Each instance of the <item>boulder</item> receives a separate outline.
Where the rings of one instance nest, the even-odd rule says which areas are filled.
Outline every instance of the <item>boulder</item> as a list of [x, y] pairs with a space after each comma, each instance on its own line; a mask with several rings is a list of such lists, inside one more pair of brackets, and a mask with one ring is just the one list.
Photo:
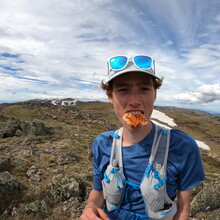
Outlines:
[[23, 135], [23, 133], [20, 129], [16, 130], [15, 135], [15, 136], [19, 137]]
[[17, 157], [11, 157], [9, 158], [4, 156], [0, 156], [0, 172], [6, 171], [10, 171], [13, 168], [17, 166], [22, 166], [25, 162], [25, 161]]
[[71, 197], [71, 198], [63, 202], [63, 210], [65, 211], [74, 206], [74, 205], [78, 205], [78, 207], [80, 203], [79, 202], [78, 198], [74, 197]]
[[0, 172], [7, 171], [9, 169], [10, 165], [10, 159], [3, 156], [0, 156]]
[[78, 180], [72, 176], [68, 176], [70, 177], [65, 177], [58, 181], [48, 185], [47, 188], [47, 195], [50, 200], [55, 200], [57, 199], [63, 201], [69, 200], [72, 197], [81, 198], [81, 196], [84, 192], [85, 187], [84, 186], [81, 182], [82, 181]]
[[18, 121], [16, 120], [11, 120], [7, 121], [5, 124], [4, 122], [0, 129], [0, 135], [2, 138], [13, 137], [18, 129], [20, 129], [20, 125]]
[[22, 188], [20, 184], [8, 171], [3, 171], [5, 172], [0, 172], [0, 214], [8, 207], [13, 200], [19, 197], [19, 193], [21, 192]]
[[77, 161], [75, 162], [79, 162], [79, 157], [73, 153], [70, 152], [68, 153], [63, 154], [59, 157], [58, 162], [60, 165], [64, 165]]
[[46, 128], [45, 127], [43, 122], [39, 121], [34, 121], [32, 122], [25, 122], [22, 126], [22, 130], [25, 135], [44, 135], [48, 133]]
[[19, 183], [8, 171], [3, 171], [5, 172], [0, 172], [0, 198], [4, 198], [4, 196], [21, 190], [21, 187]]
[[0, 138], [4, 138], [16, 136], [19, 137], [23, 135], [43, 135], [50, 134], [54, 132], [53, 128], [46, 128], [43, 122], [36, 120], [30, 122], [30, 121], [25, 122], [21, 122], [17, 120], [13, 119], [8, 119], [0, 124]]
[[29, 204], [25, 206], [25, 207], [27, 214], [35, 213], [36, 214], [43, 213], [47, 213], [47, 206], [45, 201], [44, 200], [38, 201], [40, 200], [35, 200], [37, 201], [32, 202]]
[[34, 181], [35, 181], [39, 182], [41, 179], [40, 175], [41, 175], [40, 171], [39, 173], [35, 165], [32, 165], [27, 171], [26, 173], [27, 177]]
[[14, 156], [15, 157], [12, 157], [8, 160], [10, 160], [10, 166], [12, 167], [16, 167], [23, 166], [24, 165], [26, 161], [18, 157]]

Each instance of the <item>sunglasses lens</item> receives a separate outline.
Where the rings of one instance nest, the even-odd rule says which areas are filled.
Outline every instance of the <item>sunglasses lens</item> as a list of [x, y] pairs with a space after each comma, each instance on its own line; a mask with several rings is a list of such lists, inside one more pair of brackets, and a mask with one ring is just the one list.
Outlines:
[[118, 70], [124, 68], [126, 66], [128, 58], [124, 56], [116, 56], [118, 57], [114, 57], [110, 59], [109, 64], [110, 62], [110, 67], [115, 70]]
[[134, 59], [135, 64], [140, 68], [145, 69], [149, 69], [152, 65], [152, 59], [150, 57], [146, 56], [135, 56]]

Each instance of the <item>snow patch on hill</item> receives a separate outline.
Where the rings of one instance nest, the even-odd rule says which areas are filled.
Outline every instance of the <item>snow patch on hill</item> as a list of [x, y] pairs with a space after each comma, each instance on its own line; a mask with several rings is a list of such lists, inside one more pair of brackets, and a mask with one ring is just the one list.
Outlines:
[[151, 116], [151, 118], [153, 118], [165, 123], [172, 127], [177, 126], [173, 119], [169, 117], [164, 113], [161, 112], [157, 110], [153, 110], [153, 112]]
[[[164, 127], [169, 128], [177, 126], [177, 124], [173, 121], [175, 120], [169, 117], [164, 113], [161, 112], [157, 110], [153, 110], [153, 112], [151, 118], [153, 119], [157, 119], [158, 121], [152, 120], [151, 121], [156, 124], [159, 125], [163, 126]], [[211, 150], [209, 146], [203, 142], [201, 141], [196, 140], [197, 145], [201, 148], [205, 150]], [[166, 125], [162, 124], [158, 122], [159, 120], [160, 121], [166, 124], [168, 125]]]
[[203, 142], [196, 140], [197, 145], [201, 148], [207, 150], [211, 150], [209, 146]]

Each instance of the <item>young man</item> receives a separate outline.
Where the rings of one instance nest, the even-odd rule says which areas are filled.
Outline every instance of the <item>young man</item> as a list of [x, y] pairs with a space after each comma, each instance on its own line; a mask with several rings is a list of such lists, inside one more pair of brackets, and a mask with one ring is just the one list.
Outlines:
[[[137, 56], [133, 57], [121, 56], [117, 56], [108, 60], [108, 79], [101, 84], [114, 108], [115, 113], [123, 127], [122, 134], [118, 135], [113, 131], [106, 132], [98, 136], [93, 143], [94, 169], [94, 184], [86, 206], [81, 216], [81, 220], [98, 219], [127, 220], [138, 219], [187, 220], [190, 212], [190, 202], [192, 189], [204, 179], [204, 173], [198, 147], [192, 137], [176, 129], [171, 129], [170, 134], [167, 163], [165, 174], [165, 178], [154, 175], [155, 170], [149, 160], [151, 157], [154, 146], [153, 141], [157, 130], [156, 125], [151, 122], [150, 117], [152, 113], [157, 94], [157, 89], [162, 85], [162, 80], [155, 75], [154, 61], [149, 56]], [[120, 166], [113, 161], [113, 167], [109, 168], [112, 162], [110, 162], [113, 139], [121, 139], [122, 149], [122, 161]], [[144, 181], [145, 176], [156, 179], [159, 183], [153, 185], [153, 196], [149, 196], [148, 191], [148, 185], [146, 188]], [[158, 207], [162, 205], [162, 209], [158, 210], [152, 206], [152, 204]], [[109, 186], [112, 181], [118, 187]], [[154, 200], [154, 195], [161, 198]], [[159, 213], [159, 217], [152, 217]], [[164, 189], [164, 191], [160, 191], [160, 187]], [[113, 188], [118, 190], [116, 194]], [[143, 195], [146, 190], [147, 196]], [[108, 176], [112, 176], [111, 181]], [[159, 184], [159, 188], [154, 187]], [[150, 204], [149, 201], [155, 201]], [[105, 170], [110, 169], [110, 172]]]

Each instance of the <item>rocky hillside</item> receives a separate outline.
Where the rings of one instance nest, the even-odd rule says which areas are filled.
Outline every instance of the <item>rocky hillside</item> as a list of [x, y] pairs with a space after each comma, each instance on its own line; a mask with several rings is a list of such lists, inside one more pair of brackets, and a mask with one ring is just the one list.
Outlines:
[[[115, 129], [120, 126], [114, 115], [112, 107], [109, 103], [94, 102], [84, 103], [79, 103], [75, 106], [57, 106], [53, 105], [49, 102], [23, 102], [25, 103], [5, 104], [0, 104], [0, 219], [46, 219], [50, 220], [71, 219], [78, 219], [85, 205], [92, 182], [92, 165], [91, 146], [92, 142], [97, 135], [108, 130]], [[217, 219], [220, 215], [220, 180], [219, 161], [220, 151], [219, 147], [220, 141], [220, 118], [199, 112], [170, 108], [156, 108], [161, 111], [174, 118], [180, 129], [184, 130], [196, 137], [195, 138], [205, 142], [209, 145], [212, 150], [211, 152], [201, 151], [206, 174], [206, 180], [194, 190], [192, 204], [192, 210], [191, 214], [193, 219]]]

